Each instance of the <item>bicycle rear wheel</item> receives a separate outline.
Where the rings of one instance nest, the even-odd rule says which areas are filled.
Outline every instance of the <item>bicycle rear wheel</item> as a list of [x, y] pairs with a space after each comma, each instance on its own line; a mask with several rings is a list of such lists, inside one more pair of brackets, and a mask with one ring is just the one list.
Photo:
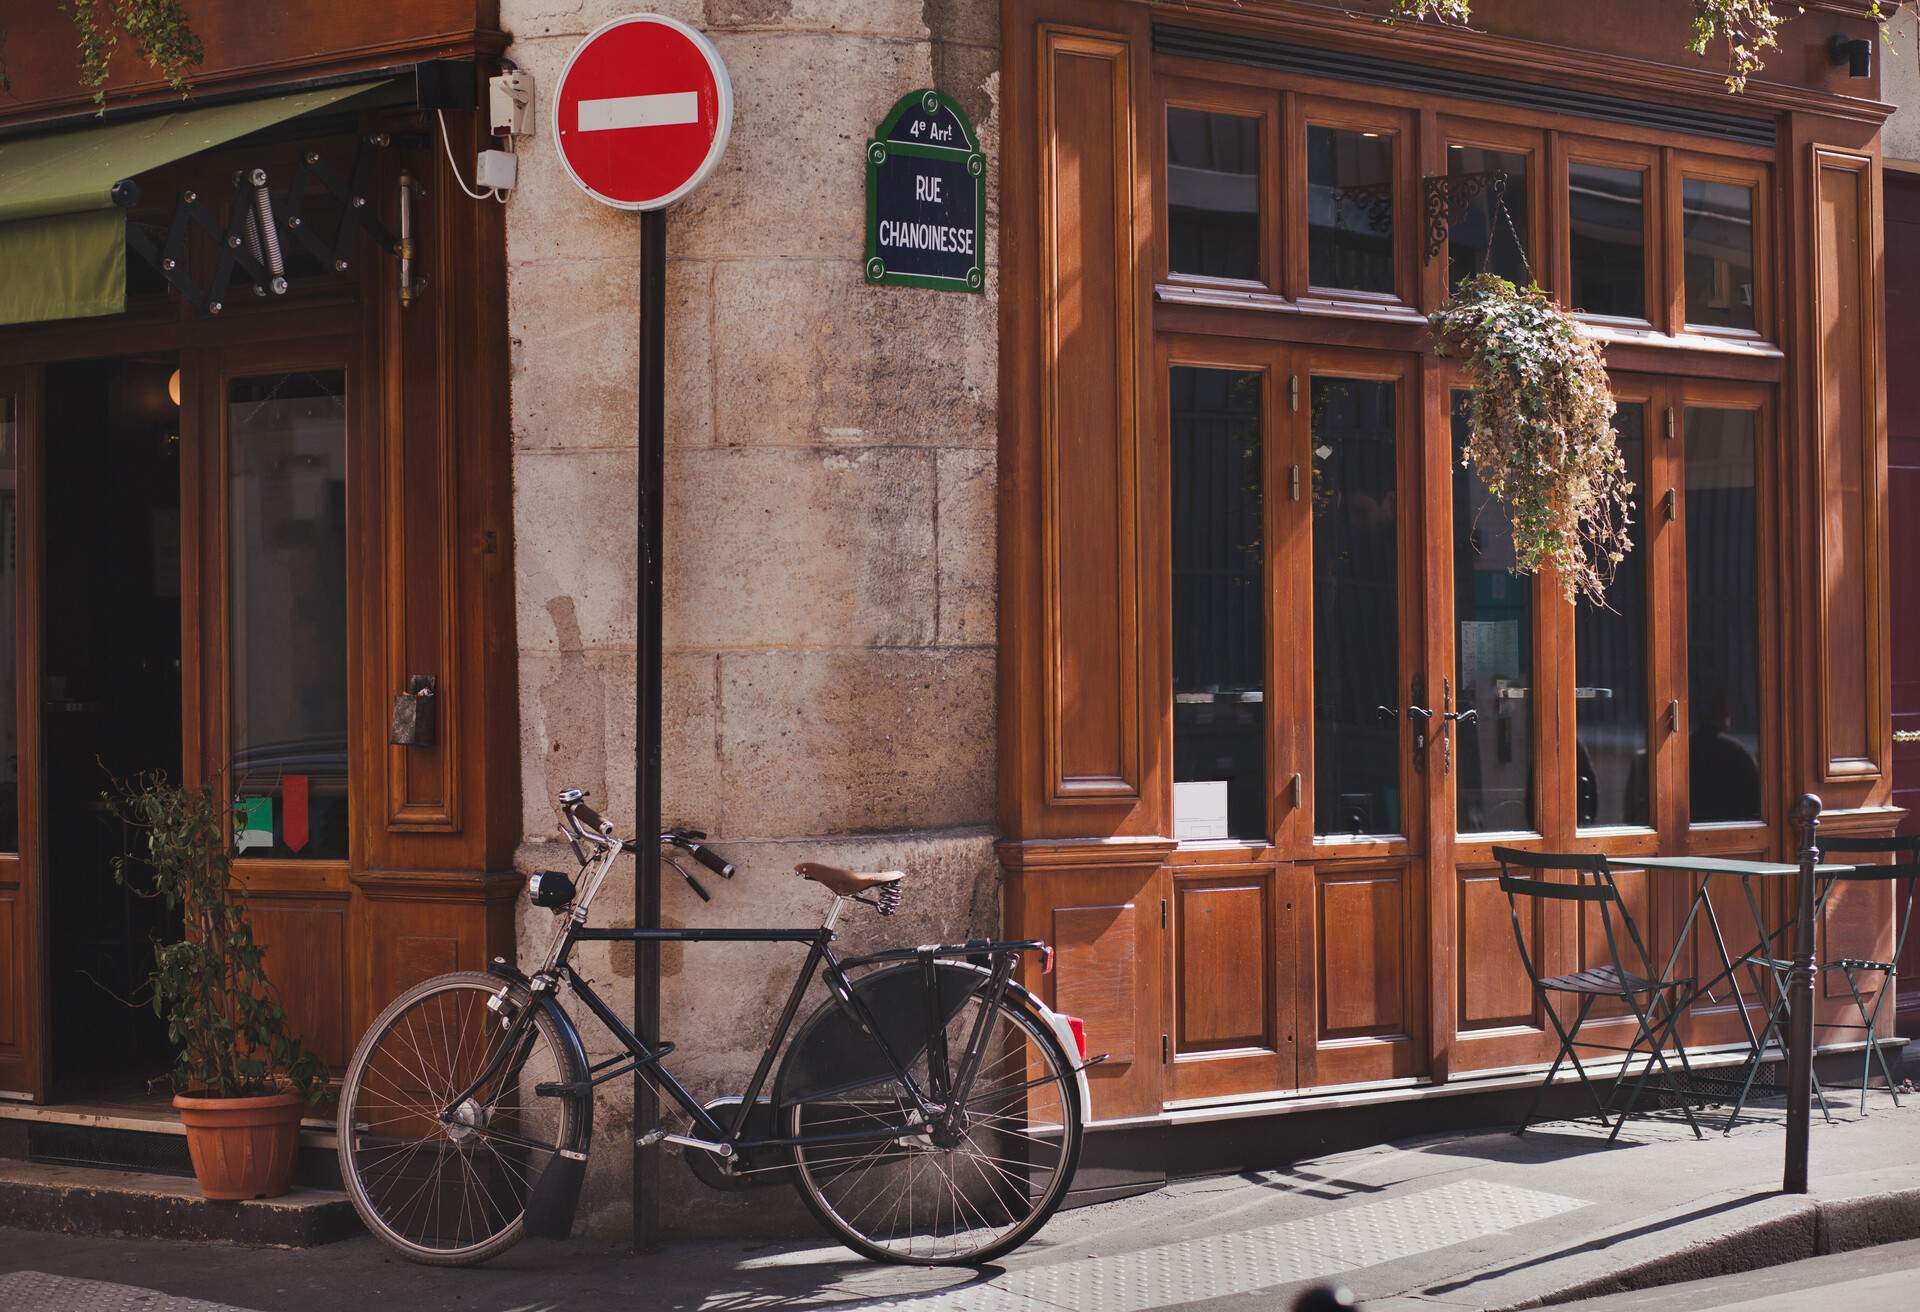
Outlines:
[[[530, 1188], [559, 1148], [573, 1147], [579, 1114], [574, 1098], [537, 1095], [536, 1085], [577, 1079], [552, 1021], [536, 1010], [529, 1025], [512, 1030], [486, 1005], [506, 982], [482, 972], [439, 975], [413, 987], [389, 1005], [365, 1035], [346, 1071], [339, 1105], [338, 1148], [342, 1180], [357, 1212], [372, 1234], [410, 1260], [433, 1265], [465, 1265], [484, 1261], [519, 1240]], [[510, 1038], [518, 1048], [499, 1076], [454, 1106], [454, 1099], [482, 1074]], [[530, 1006], [531, 998], [517, 989], [517, 1006]]]
[[[1010, 994], [994, 1004], [975, 991], [959, 1007], [945, 1028], [947, 1051], [956, 1066], [984, 1010], [987, 1027], [979, 1071], [968, 1097], [964, 1132], [942, 1134], [924, 1123], [904, 1085], [892, 1074], [862, 1085], [805, 1098], [785, 1109], [789, 1137], [865, 1134], [859, 1141], [794, 1147], [795, 1186], [814, 1215], [852, 1249], [874, 1260], [919, 1265], [966, 1265], [985, 1262], [1026, 1242], [1057, 1209], [1073, 1177], [1081, 1146], [1079, 1093], [1072, 1066], [1048, 1027], [1024, 1001]], [[931, 1088], [927, 1046], [917, 1054], [908, 1071], [922, 1090]]]

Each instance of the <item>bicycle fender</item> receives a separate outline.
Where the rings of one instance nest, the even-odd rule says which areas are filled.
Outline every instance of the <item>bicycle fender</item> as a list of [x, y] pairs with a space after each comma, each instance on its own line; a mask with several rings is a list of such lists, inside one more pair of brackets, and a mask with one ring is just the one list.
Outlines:
[[[1052, 1009], [1025, 989], [1019, 990], [1051, 1030], [1073, 1070], [1079, 1094], [1080, 1121], [1083, 1126], [1091, 1123], [1091, 1102], [1090, 1085], [1086, 1072], [1089, 1062], [1081, 1059], [1078, 1042], [1066, 1017]], [[1010, 989], [1020, 987], [1009, 984]]]
[[[569, 1079], [585, 1080], [590, 1066], [579, 1031], [553, 994], [533, 994], [529, 977], [502, 958], [495, 958], [488, 964], [487, 973], [516, 985], [527, 993], [554, 1023], [564, 1048], [562, 1056], [572, 1068]], [[589, 1151], [593, 1126], [593, 1098], [589, 1095], [578, 1099], [580, 1106], [578, 1141], [569, 1148], [583, 1155]]]

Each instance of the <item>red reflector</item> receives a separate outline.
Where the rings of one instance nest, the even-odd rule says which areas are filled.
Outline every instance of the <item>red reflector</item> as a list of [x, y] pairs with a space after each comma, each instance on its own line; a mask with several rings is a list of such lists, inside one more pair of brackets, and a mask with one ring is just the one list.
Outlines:
[[1084, 1020], [1078, 1017], [1066, 1016], [1068, 1022], [1077, 1046], [1079, 1060], [1085, 1061], [1087, 1052]]
[[1054, 952], [1051, 946], [1042, 946], [1043, 960], [1042, 974], [1046, 975], [1052, 972], [1054, 964]]

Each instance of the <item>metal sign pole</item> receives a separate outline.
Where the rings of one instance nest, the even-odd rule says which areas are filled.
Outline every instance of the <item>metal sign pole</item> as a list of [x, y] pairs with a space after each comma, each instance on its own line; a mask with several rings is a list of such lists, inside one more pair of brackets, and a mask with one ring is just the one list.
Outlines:
[[1789, 987], [1788, 1074], [1786, 1138], [1783, 1192], [1807, 1193], [1811, 1103], [1814, 989], [1814, 916], [1816, 869], [1819, 858], [1817, 835], [1822, 804], [1817, 795], [1803, 794], [1792, 812], [1803, 833], [1799, 861], [1798, 896]]
[[[656, 837], [661, 832], [662, 610], [662, 529], [664, 462], [666, 209], [641, 212], [638, 455], [636, 674], [636, 804], [638, 811], [635, 925], [658, 928], [661, 916], [660, 853]], [[643, 1071], [636, 1071], [634, 1088], [633, 1233], [635, 1250], [645, 1251], [658, 1243], [660, 1147], [638, 1147], [637, 1136], [658, 1123], [660, 1111], [654, 1087]], [[634, 1031], [650, 1042], [658, 1042], [660, 1013], [659, 944], [638, 942], [634, 994]]]

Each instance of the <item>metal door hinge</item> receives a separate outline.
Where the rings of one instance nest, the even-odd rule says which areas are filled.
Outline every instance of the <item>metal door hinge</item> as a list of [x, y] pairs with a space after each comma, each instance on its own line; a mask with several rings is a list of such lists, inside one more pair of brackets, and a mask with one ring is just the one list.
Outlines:
[[1670, 488], [1665, 493], [1662, 499], [1663, 517], [1668, 522], [1674, 521], [1677, 516], [1677, 490]]
[[1675, 733], [1679, 732], [1680, 716], [1680, 704], [1678, 699], [1670, 699], [1667, 709], [1667, 728], [1669, 733]]
[[1664, 435], [1667, 440], [1672, 440], [1676, 435], [1676, 418], [1674, 408], [1670, 406], [1665, 409], [1664, 420]]
[[1168, 1035], [1163, 1033], [1160, 1037], [1161, 1042], [1162, 1064], [1168, 1064], [1170, 1060], [1170, 1047]]
[[1295, 772], [1290, 776], [1291, 806], [1297, 810], [1303, 806], [1303, 777], [1301, 773]]
[[1290, 499], [1296, 502], [1300, 500], [1301, 492], [1301, 483], [1300, 468], [1297, 463], [1290, 466], [1289, 473], [1289, 481]]
[[1300, 382], [1298, 374], [1290, 375], [1289, 384], [1289, 402], [1290, 410], [1296, 413], [1299, 409], [1300, 395]]
[[1168, 907], [1167, 900], [1163, 898], [1160, 901], [1160, 926], [1165, 929], [1168, 924]]

